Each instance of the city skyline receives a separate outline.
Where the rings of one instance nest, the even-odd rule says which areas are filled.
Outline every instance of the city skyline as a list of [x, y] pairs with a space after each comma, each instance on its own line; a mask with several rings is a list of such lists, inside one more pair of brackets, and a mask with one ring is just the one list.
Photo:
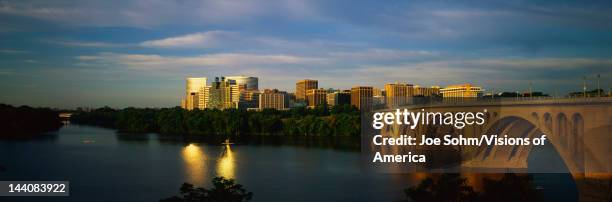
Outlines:
[[611, 2], [549, 1], [537, 2], [477, 1], [461, 2], [409, 1], [393, 3], [341, 1], [222, 1], [154, 1], [144, 4], [134, 1], [109, 2], [89, 1], [4, 1], [0, 2], [0, 80], [0, 102], [15, 105], [43, 106], [64, 108], [109, 106], [116, 107], [169, 107], [178, 105], [176, 99], [184, 93], [184, 78], [201, 76], [211, 78], [215, 75], [246, 75], [260, 78], [259, 89], [272, 88], [291, 92], [297, 80], [308, 78], [317, 79], [324, 88], [349, 89], [355, 85], [380, 87], [396, 81], [425, 86], [471, 83], [494, 91], [541, 91], [551, 95], [582, 91], [583, 76], [588, 76], [588, 89], [595, 89], [597, 75], [601, 75], [601, 88], [608, 92], [611, 86], [612, 70], [612, 15], [609, 11]]

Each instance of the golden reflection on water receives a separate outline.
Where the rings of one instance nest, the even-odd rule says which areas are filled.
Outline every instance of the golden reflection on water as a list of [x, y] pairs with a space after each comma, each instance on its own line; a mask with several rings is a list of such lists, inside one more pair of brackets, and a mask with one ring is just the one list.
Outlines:
[[185, 167], [185, 172], [187, 176], [187, 180], [192, 183], [198, 185], [204, 184], [206, 177], [207, 179], [206, 172], [206, 158], [203, 151], [201, 147], [195, 144], [189, 144], [183, 148], [182, 153], [182, 157], [184, 161]]
[[235, 170], [235, 162], [234, 155], [229, 144], [225, 144], [225, 148], [217, 162], [217, 174], [220, 176], [227, 178], [234, 178]]

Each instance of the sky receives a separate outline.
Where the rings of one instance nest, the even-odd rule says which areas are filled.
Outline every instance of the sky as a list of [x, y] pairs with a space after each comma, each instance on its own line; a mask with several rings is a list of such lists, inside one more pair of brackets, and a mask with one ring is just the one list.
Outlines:
[[319, 87], [347, 89], [353, 86], [364, 85], [382, 88], [385, 83], [402, 82], [425, 86], [473, 83], [491, 91], [526, 91], [531, 83], [533, 89], [553, 95], [582, 90], [583, 76], [587, 77], [589, 88], [594, 88], [596, 75], [601, 75], [601, 86], [608, 91], [612, 86], [612, 1], [500, 1], [494, 0], [472, 1], [430, 1], [280, 0], [227, 0], [219, 1], [197, 0], [110, 0], [104, 1], [82, 0], [0, 0], [0, 103], [63, 108], [111, 106], [116, 107], [170, 107], [178, 105], [184, 93], [186, 77], [207, 77], [211, 80], [218, 76], [243, 75], [259, 77], [259, 87], [295, 91], [295, 81], [306, 78], [319, 80]]

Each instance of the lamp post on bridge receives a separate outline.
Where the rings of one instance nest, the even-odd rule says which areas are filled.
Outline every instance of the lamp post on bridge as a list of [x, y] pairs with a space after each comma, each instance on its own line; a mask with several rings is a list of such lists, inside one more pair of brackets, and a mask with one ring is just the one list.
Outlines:
[[530, 99], [533, 99], [533, 84], [531, 80], [529, 83], [529, 95]]
[[598, 73], [597, 78], [597, 90], [596, 88], [597, 92], [597, 97], [601, 97], [600, 92], [600, 76]]
[[516, 91], [516, 99], [519, 100], [519, 91]]
[[586, 88], [587, 90], [586, 81], [586, 76], [583, 76], [583, 96], [586, 100]]

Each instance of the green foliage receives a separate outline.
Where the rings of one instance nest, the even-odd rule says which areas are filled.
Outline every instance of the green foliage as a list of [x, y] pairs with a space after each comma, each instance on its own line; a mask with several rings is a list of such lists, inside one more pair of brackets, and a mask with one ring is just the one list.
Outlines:
[[160, 202], [203, 202], [212, 201], [216, 202], [220, 201], [233, 202], [248, 201], [253, 197], [253, 193], [248, 191], [244, 189], [242, 185], [235, 183], [233, 179], [226, 179], [222, 177], [216, 177], [212, 179], [213, 187], [209, 189], [198, 187], [194, 187], [194, 185], [186, 183], [183, 184], [180, 189], [180, 196], [175, 196], [165, 199], [160, 200]]
[[342, 105], [334, 107], [330, 110], [325, 105], [314, 109], [298, 108], [285, 111], [270, 109], [259, 111], [250, 111], [234, 109], [219, 110], [215, 109], [195, 110], [188, 111], [178, 107], [172, 108], [153, 109], [147, 108], [143, 109], [129, 108], [114, 110], [107, 107], [94, 110], [88, 112], [82, 111], [75, 113], [72, 120], [76, 123], [102, 126], [116, 128], [122, 132], [135, 132], [139, 133], [150, 132], [155, 132], [166, 134], [213, 135], [223, 134], [232, 135], [250, 134], [259, 135], [274, 135], [278, 134], [291, 135], [358, 136], [360, 132], [360, 115], [357, 109], [349, 105]]
[[531, 182], [533, 177], [529, 175], [518, 175], [510, 173], [506, 173], [501, 180], [484, 179], [484, 190], [480, 197], [480, 201], [498, 201], [502, 202], [521, 201], [542, 201], [543, 199], [541, 194], [534, 186]]
[[467, 181], [465, 178], [461, 178], [459, 174], [442, 174], [439, 179], [435, 180], [428, 178], [420, 182], [418, 186], [409, 188], [404, 191], [411, 201], [425, 202], [442, 201], [474, 201], [477, 196], [472, 187], [467, 185]]
[[0, 104], [0, 137], [9, 136], [32, 135], [57, 130], [60, 128], [62, 124], [58, 112], [52, 110], [47, 108], [34, 108], [26, 106], [14, 107], [10, 105]]
[[77, 123], [84, 124], [94, 125], [103, 127], [112, 128], [116, 127], [116, 122], [118, 114], [118, 111], [111, 108], [107, 106], [100, 108], [86, 112], [82, 110], [78, 110], [77, 112], [72, 114], [71, 118], [71, 122]]
[[528, 175], [518, 175], [511, 173], [505, 173], [501, 180], [484, 179], [484, 184], [483, 191], [479, 193], [474, 191], [472, 187], [468, 185], [466, 178], [461, 178], [459, 174], [443, 174], [435, 180], [432, 178], [427, 178], [421, 181], [419, 185], [403, 190], [410, 201], [424, 202], [443, 201], [501, 201], [505, 202], [516, 201], [542, 201], [541, 193], [531, 184], [532, 178]]

